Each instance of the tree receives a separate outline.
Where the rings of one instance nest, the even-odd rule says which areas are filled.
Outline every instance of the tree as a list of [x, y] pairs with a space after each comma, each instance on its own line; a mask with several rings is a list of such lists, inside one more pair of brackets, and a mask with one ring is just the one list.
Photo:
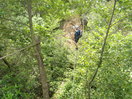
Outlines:
[[38, 46], [37, 44], [35, 48], [36, 58], [38, 62], [38, 65], [40, 73], [40, 79], [42, 86], [43, 95], [43, 99], [49, 99], [49, 90], [47, 82], [47, 77], [46, 79], [47, 74], [46, 76], [46, 71], [44, 66], [42, 57], [41, 52], [40, 42], [40, 38], [38, 38], [38, 37], [34, 35], [33, 27], [32, 18], [32, 5], [31, 0], [28, 0], [27, 5], [28, 14], [29, 18], [29, 24], [30, 32], [32, 36], [32, 40], [33, 44], [38, 43], [39, 42]]

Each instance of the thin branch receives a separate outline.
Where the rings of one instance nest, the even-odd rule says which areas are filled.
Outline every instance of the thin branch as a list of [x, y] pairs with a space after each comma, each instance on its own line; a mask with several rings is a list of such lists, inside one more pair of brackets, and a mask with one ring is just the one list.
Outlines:
[[26, 24], [15, 20], [2, 17], [2, 19], [10, 21], [15, 22], [18, 24], [24, 25], [25, 26], [29, 26]]
[[39, 44], [40, 42], [37, 43], [32, 45], [30, 45], [28, 46], [19, 50], [17, 50], [17, 51], [10, 54], [6, 55], [2, 57], [0, 57], [0, 61], [1, 60], [9, 56], [11, 56], [17, 53], [25, 50], [35, 46]]
[[17, 32], [20, 32], [21, 34], [22, 31], [16, 29], [6, 28], [0, 28], [0, 30], [9, 30]]
[[[11, 67], [10, 63], [5, 59], [2, 59], [2, 61], [8, 66], [9, 70]], [[0, 53], [0, 58], [3, 57]]]
[[99, 62], [95, 71], [92, 77], [92, 78], [89, 83], [89, 94], [88, 98], [91, 99], [90, 96], [91, 98], [90, 93], [91, 89], [90, 91], [91, 87], [90, 89], [92, 83], [94, 80], [96, 76], [101, 65], [103, 60], [102, 61], [103, 57], [104, 51], [106, 43], [108, 36], [111, 25], [114, 13], [116, 4], [116, 0], [114, 0], [114, 5], [112, 13], [111, 18], [109, 22], [107, 32], [106, 30], [106, 35], [104, 39], [104, 40], [101, 51], [100, 55]]
[[124, 17], [121, 19], [112, 24], [111, 25], [110, 27], [114, 26], [116, 24], [122, 21], [129, 16], [125, 16], [127, 17]]

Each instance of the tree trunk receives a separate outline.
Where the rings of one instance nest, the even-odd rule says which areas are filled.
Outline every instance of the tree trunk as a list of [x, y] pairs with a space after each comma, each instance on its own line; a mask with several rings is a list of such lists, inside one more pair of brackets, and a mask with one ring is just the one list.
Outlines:
[[[49, 92], [47, 80], [45, 66], [44, 68], [43, 60], [42, 56], [41, 51], [40, 43], [37, 45], [36, 44], [35, 50], [36, 54], [36, 58], [38, 62], [39, 69], [40, 73], [40, 79], [42, 86], [43, 95], [43, 99], [49, 99]], [[40, 40], [40, 38], [36, 37], [35, 38], [36, 43], [40, 42]]]
[[[46, 74], [46, 72], [43, 62], [41, 51], [40, 43], [36, 45], [34, 49], [37, 61], [38, 62], [38, 66], [40, 74], [40, 81], [42, 86], [43, 98], [44, 99], [49, 99], [49, 93], [47, 81]], [[31, 0], [28, 0], [27, 4], [27, 8], [29, 19], [29, 25], [31, 36], [32, 36], [32, 40], [33, 44], [40, 42], [40, 38], [36, 36], [35, 37], [33, 31], [32, 16], [32, 11]]]

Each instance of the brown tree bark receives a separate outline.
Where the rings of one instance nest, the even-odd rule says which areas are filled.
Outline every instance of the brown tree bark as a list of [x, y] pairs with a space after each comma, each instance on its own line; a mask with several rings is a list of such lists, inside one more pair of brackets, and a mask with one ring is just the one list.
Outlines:
[[[38, 62], [38, 66], [40, 74], [40, 81], [42, 86], [43, 98], [44, 99], [49, 99], [49, 93], [47, 79], [46, 72], [43, 62], [43, 58], [42, 57], [40, 44], [41, 43], [37, 44], [34, 48], [35, 53], [37, 62]], [[36, 36], [34, 36], [33, 26], [32, 19], [32, 5], [31, 1], [33, 0], [28, 0], [27, 4], [27, 8], [29, 19], [29, 25], [30, 31], [32, 38], [33, 45], [34, 44], [40, 42], [40, 38]]]

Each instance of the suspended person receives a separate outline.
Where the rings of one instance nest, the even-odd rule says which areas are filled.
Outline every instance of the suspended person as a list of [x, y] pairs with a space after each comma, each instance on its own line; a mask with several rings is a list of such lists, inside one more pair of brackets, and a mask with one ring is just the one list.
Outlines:
[[74, 41], [77, 43], [82, 36], [82, 32], [79, 28], [79, 26], [75, 26], [75, 30], [74, 37]]
[[[78, 28], [80, 27], [76, 25], [76, 26], [73, 27], [75, 31], [74, 36], [74, 40], [76, 44], [77, 42], [78, 43], [79, 40], [82, 36], [82, 31]], [[76, 49], [78, 49], [78, 46], [75, 44], [76, 45]]]

